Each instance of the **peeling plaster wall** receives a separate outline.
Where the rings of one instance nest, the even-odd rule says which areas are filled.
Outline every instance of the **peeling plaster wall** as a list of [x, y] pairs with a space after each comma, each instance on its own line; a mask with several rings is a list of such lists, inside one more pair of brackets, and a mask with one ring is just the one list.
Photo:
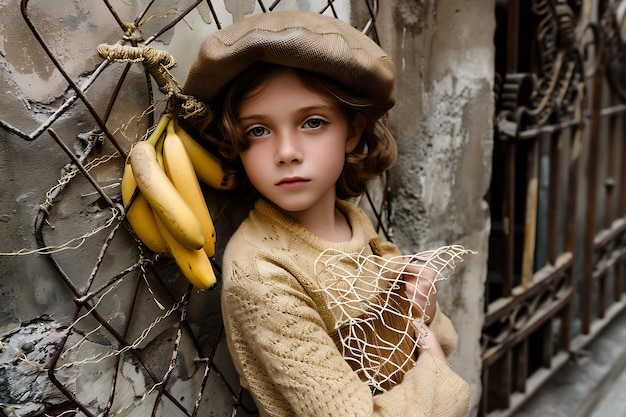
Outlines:
[[394, 55], [398, 74], [398, 102], [391, 114], [391, 124], [399, 143], [399, 162], [391, 173], [391, 227], [394, 240], [405, 254], [449, 244], [460, 244], [477, 252], [460, 265], [452, 279], [441, 284], [438, 300], [445, 311], [449, 314], [459, 333], [459, 346], [450, 360], [454, 367], [470, 382], [474, 415], [481, 393], [481, 354], [479, 344], [483, 312], [483, 295], [487, 261], [489, 225], [489, 210], [483, 198], [489, 186], [491, 174], [494, 61], [493, 33], [495, 29], [494, 2], [481, 0], [440, 0], [436, 2], [406, 0], [385, 4], [377, 24], [395, 29], [395, 36], [384, 37], [383, 47]]
[[[482, 299], [486, 267], [489, 212], [483, 200], [491, 175], [492, 106], [494, 2], [481, 0], [384, 0], [376, 24], [383, 48], [394, 55], [398, 72], [398, 101], [391, 113], [391, 125], [400, 147], [399, 163], [391, 174], [392, 239], [407, 253], [445, 244], [461, 244], [478, 252], [460, 265], [455, 276], [442, 285], [438, 299], [459, 330], [461, 344], [452, 358], [453, 365], [471, 384], [473, 405], [480, 399], [480, 333], [483, 318]], [[71, 93], [66, 80], [55, 70], [22, 18], [18, 1], [0, 0], [0, 119], [28, 134], [46, 121]], [[36, 248], [33, 232], [35, 217], [47, 191], [56, 184], [68, 159], [47, 133], [29, 142], [0, 128], [0, 253]], [[20, 325], [36, 320], [37, 329], [47, 329], [50, 321], [66, 324], [73, 311], [72, 295], [42, 255], [0, 256], [0, 341], [8, 334], [16, 335]], [[116, 43], [122, 30], [100, 0], [32, 0], [28, 13], [73, 80], [101, 62], [94, 49], [100, 43]], [[54, 206], [56, 222], [45, 235], [49, 242], [61, 243], [101, 221], [109, 213], [101, 211], [88, 183], [84, 180]], [[144, 74], [134, 66], [108, 121], [125, 150], [146, 131], [147, 125], [142, 113], [148, 104]], [[178, 67], [172, 73], [183, 81], [197, 45], [206, 34], [213, 19], [206, 6], [191, 14], [184, 23], [164, 34], [153, 46], [175, 52]], [[56, 132], [72, 147], [77, 146], [76, 136], [96, 127], [85, 108], [77, 105], [53, 125]], [[102, 243], [88, 241], [77, 251], [58, 254], [58, 259], [74, 278], [88, 275]], [[202, 330], [199, 337], [212, 340], [219, 312], [218, 298], [213, 294], [203, 299], [203, 309], [190, 312], [189, 321]], [[222, 26], [237, 20], [259, 3], [251, 0], [227, 0], [215, 3]], [[113, 245], [105, 277], [132, 261], [125, 250], [133, 242], [121, 240]], [[119, 65], [88, 89], [89, 98], [107, 97], [123, 67]], [[212, 415], [230, 415], [231, 398], [216, 387], [212, 398], [220, 397], [204, 410]], [[142, 8], [142, 2], [111, 0], [122, 21], [131, 20]], [[154, 356], [168, 353], [159, 351], [160, 336], [176, 323], [164, 320], [142, 347], [152, 348]], [[98, 181], [108, 185], [120, 180], [120, 168], [95, 171]], [[317, 8], [315, 1], [295, 0], [281, 2], [283, 8]], [[96, 371], [88, 370], [80, 382], [84, 393], [94, 389]], [[146, 37], [157, 31], [161, 22], [157, 13], [141, 28]], [[138, 376], [125, 364], [126, 383], [134, 390], [139, 390]], [[347, 3], [337, 2], [340, 16], [346, 21], [352, 15]], [[147, 320], [155, 314], [156, 306], [147, 302], [148, 307], [136, 313]], [[161, 4], [162, 17], [184, 1], [175, 1]], [[176, 389], [183, 393], [190, 388], [183, 377]], [[101, 115], [107, 102], [95, 100]], [[84, 355], [102, 348], [95, 342]], [[222, 349], [217, 361], [228, 362]], [[218, 236], [227, 234], [229, 230], [218, 230]], [[101, 153], [113, 153], [111, 145]], [[144, 300], [150, 300], [150, 294], [141, 294]], [[5, 348], [3, 355], [15, 354]]]

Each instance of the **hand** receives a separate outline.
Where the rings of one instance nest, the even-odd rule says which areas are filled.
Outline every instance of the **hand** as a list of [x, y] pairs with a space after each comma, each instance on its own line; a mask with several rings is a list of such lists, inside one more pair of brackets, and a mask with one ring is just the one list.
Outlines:
[[436, 306], [437, 298], [434, 289], [434, 281], [438, 273], [432, 269], [422, 265], [409, 264], [404, 268], [405, 293], [413, 305], [413, 313], [414, 317], [423, 317], [425, 323], [429, 323], [432, 319], [436, 311]]
[[446, 361], [446, 357], [436, 336], [433, 332], [431, 332], [427, 325], [420, 321], [414, 321], [413, 325], [416, 331], [415, 336], [417, 340], [418, 348], [418, 354], [422, 354], [424, 350], [429, 350], [434, 355], [445, 361]]

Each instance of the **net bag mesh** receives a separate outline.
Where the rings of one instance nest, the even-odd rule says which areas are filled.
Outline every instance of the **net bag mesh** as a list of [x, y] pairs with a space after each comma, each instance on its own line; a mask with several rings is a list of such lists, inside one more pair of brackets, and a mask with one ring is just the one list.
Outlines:
[[[349, 254], [332, 249], [322, 252], [315, 263], [315, 273], [335, 322], [332, 337], [347, 362], [373, 392], [384, 392], [402, 381], [402, 377], [415, 363], [418, 347], [429, 348], [421, 341], [422, 336], [416, 323], [429, 321], [425, 308], [415, 304], [406, 292], [408, 282], [423, 283], [416, 290], [428, 300], [437, 291], [436, 283], [449, 277], [454, 273], [457, 263], [463, 260], [462, 256], [470, 252], [460, 245], [442, 247], [408, 256], [383, 257], [378, 255]], [[409, 263], [418, 267], [410, 269], [417, 272], [404, 271]], [[428, 280], [428, 284], [423, 286], [424, 280]]]

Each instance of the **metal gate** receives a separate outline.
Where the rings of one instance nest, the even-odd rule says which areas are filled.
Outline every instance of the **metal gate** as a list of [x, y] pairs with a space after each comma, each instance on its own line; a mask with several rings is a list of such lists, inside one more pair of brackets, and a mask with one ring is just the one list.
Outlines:
[[625, 101], [624, 45], [621, 31], [625, 2], [566, 0], [497, 1], [496, 60], [496, 111], [492, 181], [488, 197], [491, 208], [492, 229], [490, 237], [489, 273], [485, 290], [485, 321], [482, 334], [483, 392], [479, 416], [510, 415], [568, 360], [570, 352], [584, 345], [623, 308], [626, 211], [626, 148], [623, 144]]

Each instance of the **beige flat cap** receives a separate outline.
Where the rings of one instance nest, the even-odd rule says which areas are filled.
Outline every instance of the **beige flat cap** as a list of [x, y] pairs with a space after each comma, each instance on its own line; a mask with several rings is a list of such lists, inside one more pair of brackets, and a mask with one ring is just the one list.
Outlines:
[[203, 41], [198, 54], [191, 67], [182, 91], [209, 105], [226, 85], [253, 64], [260, 61], [316, 72], [334, 80], [359, 96], [369, 100], [375, 105], [367, 111], [371, 116], [380, 117], [395, 104], [395, 72], [392, 60], [375, 42], [362, 32], [339, 19], [305, 11], [274, 11], [251, 16], [211, 34]]

